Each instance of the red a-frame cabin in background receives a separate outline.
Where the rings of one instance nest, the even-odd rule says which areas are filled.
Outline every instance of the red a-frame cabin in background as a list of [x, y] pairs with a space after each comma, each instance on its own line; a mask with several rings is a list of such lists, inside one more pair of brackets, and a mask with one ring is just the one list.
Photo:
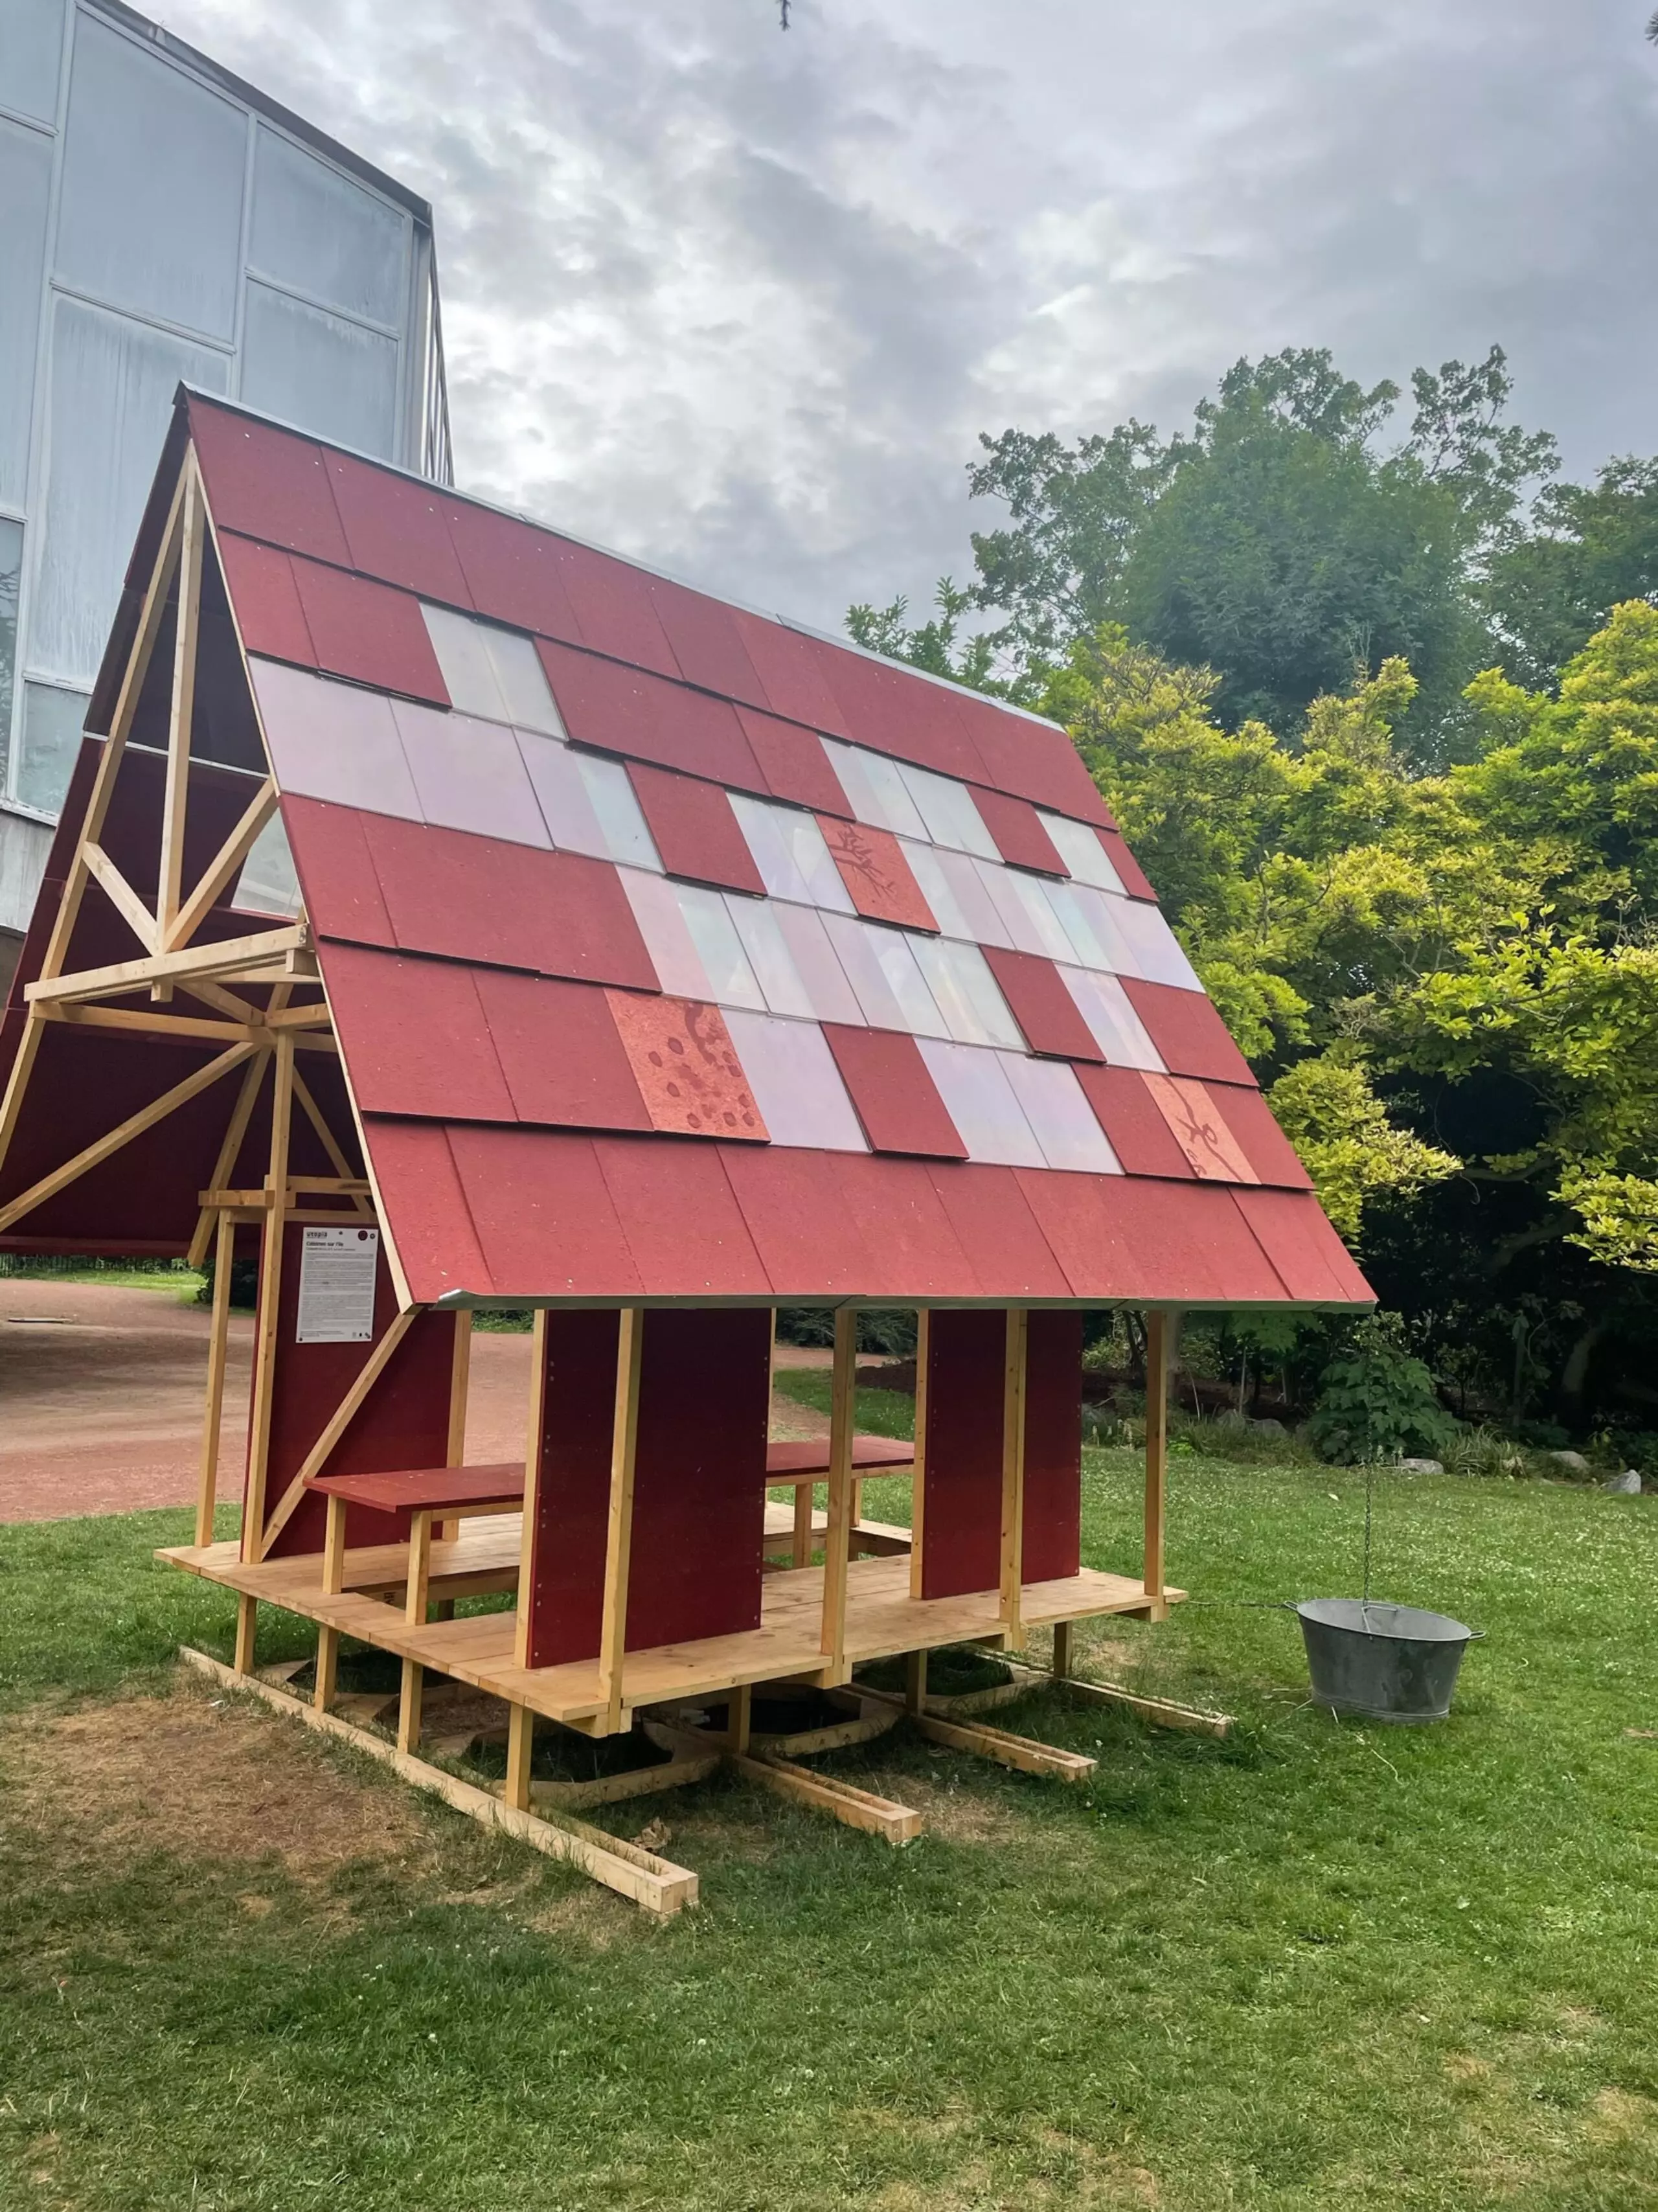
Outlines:
[[[314, 1711], [328, 1719], [343, 1635], [401, 1656], [400, 1758], [458, 1798], [470, 1789], [416, 1759], [428, 1673], [499, 1695], [511, 1711], [507, 1782], [488, 1808], [530, 1832], [534, 1717], [595, 1736], [648, 1725], [684, 1779], [726, 1755], [783, 1790], [894, 1837], [914, 1820], [748, 1741], [752, 1686], [805, 1681], [845, 1695], [869, 1732], [894, 1717], [851, 1679], [860, 1662], [909, 1654], [911, 1715], [1016, 1764], [1064, 1770], [1066, 1754], [941, 1717], [925, 1690], [926, 1650], [968, 1641], [1017, 1652], [1031, 1626], [1052, 1627], [1060, 1674], [1076, 1619], [1163, 1612], [1163, 1419], [1170, 1312], [1188, 1306], [1351, 1307], [1370, 1297], [1064, 732], [1021, 711], [712, 599], [520, 520], [182, 389], [0, 1041], [0, 1249], [218, 1256], [197, 1540], [163, 1556], [239, 1593], [236, 1670], [250, 1679], [261, 1598], [319, 1623]], [[1143, 1310], [1151, 1348], [1145, 1550], [1127, 1573], [1084, 1567], [1079, 1548], [1081, 1310], [1111, 1304]], [[856, 1310], [898, 1304], [920, 1316], [912, 1528], [865, 1523], [859, 1474], [912, 1455], [853, 1431]], [[463, 1466], [470, 1316], [494, 1304], [537, 1312], [527, 1463]], [[822, 1451], [768, 1443], [774, 1309], [835, 1309], [833, 1435]], [[231, 1256], [246, 1247], [260, 1270], [249, 1447], [240, 1538], [213, 1540]], [[539, 1839], [659, 1909], [683, 1900], [695, 1878], [556, 1814]], [[457, 1596], [512, 1592], [514, 1609], [453, 1614]], [[688, 1734], [687, 1711], [725, 1707], [723, 1735]]]

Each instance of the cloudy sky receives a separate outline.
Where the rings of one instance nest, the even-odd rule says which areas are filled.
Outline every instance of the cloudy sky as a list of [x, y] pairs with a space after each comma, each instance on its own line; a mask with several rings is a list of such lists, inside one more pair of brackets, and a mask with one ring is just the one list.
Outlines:
[[1323, 343], [1366, 380], [1503, 343], [1516, 372], [1521, 418], [1556, 429], [1577, 473], [1615, 451], [1658, 451], [1657, 54], [1640, 35], [1650, 0], [796, 0], [784, 35], [775, 0], [149, 0], [151, 13], [430, 198], [436, 212], [459, 483], [755, 602], [835, 628], [851, 598], [926, 597], [940, 572], [969, 573], [969, 530], [995, 520], [966, 499], [964, 469], [981, 429], [1103, 429], [1129, 412], [1170, 428], [1238, 355]]

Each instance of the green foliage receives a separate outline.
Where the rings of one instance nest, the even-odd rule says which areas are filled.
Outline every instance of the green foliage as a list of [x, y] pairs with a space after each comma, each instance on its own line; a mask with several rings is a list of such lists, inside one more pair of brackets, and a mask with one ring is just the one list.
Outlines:
[[1428, 1185], [1457, 1173], [1461, 1162], [1391, 1121], [1363, 1065], [1326, 1053], [1300, 1060], [1278, 1078], [1268, 1094], [1274, 1113], [1312, 1176], [1328, 1217], [1343, 1237], [1357, 1243], [1365, 1204], [1382, 1194], [1409, 1199]]
[[1620, 602], [1658, 596], [1658, 460], [1625, 457], [1607, 462], [1592, 486], [1552, 484], [1540, 494], [1533, 509], [1531, 530], [1504, 549], [1492, 563], [1487, 599], [1509, 670], [1522, 681], [1539, 689], [1552, 684]]
[[1449, 1442], [1455, 1425], [1439, 1402], [1430, 1369], [1406, 1349], [1399, 1317], [1379, 1314], [1357, 1325], [1351, 1346], [1329, 1363], [1321, 1378], [1321, 1396], [1307, 1426], [1308, 1437], [1327, 1459], [1342, 1463], [1357, 1463], [1403, 1455], [1431, 1456]]

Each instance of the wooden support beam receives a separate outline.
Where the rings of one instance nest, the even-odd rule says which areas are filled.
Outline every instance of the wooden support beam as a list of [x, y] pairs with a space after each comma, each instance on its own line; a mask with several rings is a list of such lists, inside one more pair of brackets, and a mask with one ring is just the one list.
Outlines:
[[45, 975], [26, 987], [24, 996], [28, 1004], [56, 1003], [98, 998], [145, 988], [161, 980], [185, 983], [195, 976], [212, 980], [260, 969], [309, 950], [310, 933], [307, 923], [296, 923], [216, 943], [199, 945], [69, 975]]
[[455, 1314], [446, 1465], [458, 1468], [465, 1463], [465, 1433], [469, 1395], [473, 1316], [470, 1310]]
[[875, 1835], [896, 1848], [912, 1842], [923, 1832], [923, 1817], [917, 1811], [769, 1753], [746, 1755], [727, 1754], [726, 1762], [734, 1771], [780, 1796], [829, 1814], [846, 1825]]
[[250, 1675], [253, 1668], [256, 1646], [258, 1599], [249, 1594], [242, 1593], [239, 1595], [235, 1635], [234, 1666], [237, 1675]]
[[266, 1018], [264, 1010], [210, 980], [199, 978], [176, 986], [179, 993], [231, 1020], [251, 1028], [264, 1026]]
[[599, 1659], [599, 1689], [606, 1733], [617, 1733], [622, 1726], [624, 1664], [639, 1406], [645, 1318], [643, 1309], [626, 1306], [620, 1314], [605, 1569]]
[[822, 1679], [831, 1684], [845, 1680], [848, 1671], [846, 1656], [846, 1612], [849, 1552], [853, 1447], [855, 1426], [857, 1313], [854, 1308], [841, 1307], [835, 1313], [831, 1393], [829, 1462], [820, 1647], [826, 1659]]
[[[511, 1801], [470, 1784], [352, 1726], [335, 1714], [319, 1711], [274, 1684], [238, 1675], [206, 1655], [185, 1647], [179, 1654], [183, 1662], [222, 1686], [245, 1692], [376, 1759], [415, 1786], [432, 1794], [487, 1826], [496, 1827], [545, 1854], [578, 1866], [592, 1878], [661, 1917], [696, 1904], [699, 1881], [693, 1872], [555, 1809], [533, 1815]], [[527, 1760], [524, 1779], [527, 1796]]]
[[[1085, 1780], [1096, 1771], [1096, 1760], [979, 1723], [946, 1719], [929, 1711], [909, 1715], [913, 1725], [930, 1741], [986, 1758], [1015, 1769], [1072, 1784]], [[860, 1685], [857, 1693], [867, 1702], [904, 1710], [904, 1699], [890, 1693], [869, 1690]]]
[[321, 1589], [325, 1595], [337, 1595], [343, 1591], [349, 1506], [345, 1499], [330, 1492], [327, 1498]]
[[417, 1752], [421, 1735], [424, 1670], [419, 1662], [405, 1657], [402, 1662], [398, 1711], [398, 1748], [407, 1756]]
[[409, 1569], [405, 1591], [405, 1618], [410, 1626], [424, 1626], [427, 1622], [430, 1577], [433, 1512], [422, 1507], [411, 1514], [409, 1545]]
[[323, 1625], [319, 1630], [313, 1702], [317, 1711], [327, 1712], [333, 1705], [337, 1692], [340, 1632], [336, 1629]]
[[[262, 1054], [248, 1066], [221, 1147], [212, 1178], [214, 1185], [224, 1184], [232, 1172], [242, 1146], [257, 1096], [270, 1060], [270, 1054]], [[215, 1216], [211, 1208], [202, 1208], [187, 1256], [189, 1264], [198, 1267], [205, 1256], [208, 1243], [212, 1236]]]
[[229, 1215], [220, 1216], [216, 1248], [196, 1528], [196, 1544], [204, 1547], [214, 1540], [216, 1490], [228, 1350], [233, 1253], [236, 1224]]
[[[260, 1273], [251, 1402], [247, 1485], [241, 1547], [242, 1560], [250, 1564], [264, 1557], [266, 1547], [265, 1505], [276, 1358], [284, 1223], [281, 1213], [267, 1212], [262, 1227]], [[286, 1182], [292, 1106], [293, 1042], [284, 1036], [274, 1044], [273, 1096], [267, 1188], [280, 1193]]]
[[912, 1483], [910, 1595], [919, 1601], [923, 1595], [926, 1474], [928, 1422], [927, 1377], [929, 1356], [930, 1311], [925, 1308], [918, 1310], [915, 1374], [914, 1453]]
[[246, 1060], [255, 1048], [245, 1042], [230, 1048], [42, 1179], [0, 1210], [1, 1232], [175, 1111]]
[[906, 1679], [905, 1704], [907, 1711], [913, 1716], [925, 1711], [927, 1699], [927, 1650], [922, 1650], [906, 1654]]
[[751, 1732], [752, 1684], [744, 1683], [732, 1690], [727, 1702], [726, 1738], [726, 1747], [733, 1753], [744, 1754], [749, 1751]]
[[815, 1484], [797, 1483], [793, 1493], [793, 1516], [791, 1543], [791, 1565], [796, 1568], [806, 1567], [811, 1564], [815, 1493]]
[[503, 1786], [504, 1802], [512, 1808], [522, 1810], [530, 1803], [535, 1717], [532, 1710], [516, 1704], [510, 1705], [507, 1766]]
[[267, 776], [188, 897], [183, 901], [154, 950], [172, 952], [188, 944], [242, 866], [252, 846], [277, 809], [278, 796], [273, 778]]
[[[262, 1559], [299, 1505], [313, 1477], [319, 1473], [383, 1373], [421, 1310], [415, 1307], [395, 1316], [292, 1480], [267, 1524], [258, 1555]], [[267, 1219], [266, 1236], [279, 1239], [287, 1217], [274, 1211]], [[351, 1217], [342, 1214], [336, 1218], [348, 1221]]]
[[157, 1013], [149, 1008], [124, 1007], [83, 1002], [57, 1004], [47, 1002], [39, 1011], [44, 1018], [65, 1025], [126, 1031], [181, 1042], [245, 1042], [262, 1045], [265, 1040], [262, 1027], [205, 1017]]
[[111, 901], [149, 956], [158, 951], [156, 919], [98, 842], [88, 840], [82, 846], [80, 858], [88, 874]]
[[1055, 1624], [1053, 1632], [1053, 1672], [1055, 1677], [1062, 1680], [1069, 1678], [1072, 1673], [1072, 1624], [1067, 1620]]
[[1136, 1692], [1120, 1684], [1056, 1674], [1050, 1679], [1041, 1669], [1009, 1660], [1021, 1692], [1053, 1678], [1069, 1694], [1084, 1702], [1107, 1705], [1127, 1710], [1151, 1724], [1207, 1734], [1221, 1741], [1228, 1737], [1235, 1723], [1230, 1716]]
[[204, 529], [200, 479], [192, 452], [185, 463], [173, 664], [154, 948], [169, 949], [180, 905], [198, 639]]
[[1007, 1310], [1004, 1377], [1000, 1543], [1000, 1611], [1005, 1648], [1021, 1649], [1025, 1640], [1021, 1601], [1022, 1595], [1028, 1332], [1028, 1309], [1011, 1306]]
[[515, 1664], [522, 1668], [530, 1666], [532, 1600], [532, 1575], [545, 1419], [548, 1314], [546, 1309], [537, 1309], [533, 1316], [530, 1399], [526, 1425], [525, 1476], [515, 1626]]
[[1172, 1316], [1159, 1309], [1145, 1313], [1146, 1364], [1145, 1447], [1143, 1583], [1154, 1608], [1151, 1618], [1165, 1618], [1165, 1536], [1169, 1380]]

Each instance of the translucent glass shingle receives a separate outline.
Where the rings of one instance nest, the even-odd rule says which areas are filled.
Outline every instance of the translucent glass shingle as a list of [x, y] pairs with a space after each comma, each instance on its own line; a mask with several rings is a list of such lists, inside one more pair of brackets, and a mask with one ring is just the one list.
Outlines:
[[268, 821], [250, 848], [237, 881], [232, 904], [243, 910], [283, 917], [298, 915], [302, 901], [291, 852], [279, 814]]
[[799, 810], [768, 803], [734, 791], [728, 797], [769, 896], [845, 913], [853, 911], [852, 902], [815, 819]]
[[250, 279], [246, 284], [240, 397], [253, 408], [301, 423], [326, 440], [378, 458], [392, 459], [397, 447], [398, 341]]
[[1161, 911], [1150, 904], [1125, 898], [1114, 902], [1114, 914], [1131, 963], [1122, 970], [1151, 981], [1198, 992], [1203, 988]]
[[660, 875], [648, 875], [624, 866], [618, 872], [663, 991], [671, 995], [708, 1001], [714, 996], [712, 987], [676, 893], [677, 888]]
[[808, 995], [811, 1012], [817, 1020], [853, 1026], [864, 1024], [862, 1008], [829, 939], [823, 917], [811, 908], [780, 902], [771, 909]]
[[410, 223], [408, 215], [263, 125], [257, 132], [249, 260], [257, 271], [345, 314], [400, 327], [405, 313]]
[[1059, 932], [1065, 950], [1056, 957], [1049, 941], [1058, 927], [1049, 912], [1047, 928], [1040, 925], [1033, 908], [1023, 895], [1021, 879], [1003, 866], [975, 860], [972, 863], [981, 884], [995, 912], [1003, 933], [1003, 941], [1019, 951], [1050, 957], [1072, 957], [1068, 940]]
[[[55, 273], [59, 279], [106, 303], [228, 342], [234, 333], [248, 121], [244, 111], [88, 12], [78, 16], [60, 195]], [[149, 477], [160, 446], [160, 434], [151, 442], [138, 437]], [[124, 558], [135, 532], [130, 526], [118, 539]]]
[[1096, 890], [1079, 884], [1048, 882], [1043, 888], [1051, 910], [1056, 915], [1073, 949], [1073, 957], [1084, 966], [1110, 973], [1123, 972], [1125, 966], [1125, 948], [1111, 910], [1123, 902]]
[[809, 1019], [816, 1018], [817, 1010], [780, 926], [777, 909], [769, 902], [735, 895], [726, 895], [725, 904], [769, 1012]]
[[1038, 809], [1040, 820], [1074, 880], [1105, 890], [1121, 893], [1123, 885], [1105, 850], [1090, 826]]
[[180, 379], [214, 391], [223, 389], [228, 357], [60, 295], [55, 300], [51, 388], [52, 425], [46, 454], [44, 526], [34, 525], [29, 563], [37, 581], [31, 605], [26, 655], [29, 672], [89, 686], [99, 667]]
[[994, 1050], [923, 1037], [918, 1046], [971, 1160], [989, 1164], [1035, 1167], [1046, 1165], [1044, 1156], [1011, 1085], [1000, 1056]]
[[361, 687], [333, 682], [297, 669], [255, 658], [250, 663], [256, 700], [279, 787], [285, 791], [415, 821], [425, 818], [387, 696]]
[[5, 791], [16, 672], [17, 622], [22, 556], [22, 526], [11, 520], [0, 520], [0, 793]]
[[951, 1026], [940, 1012], [920, 969], [912, 939], [907, 934], [890, 928], [865, 923], [862, 926], [887, 984], [904, 1015], [902, 1025], [916, 1035], [950, 1036]]
[[981, 950], [975, 945], [916, 937], [910, 940], [912, 951], [934, 1000], [946, 1021], [950, 1036], [959, 1042], [1023, 1050], [1023, 1036]]
[[863, 1152], [868, 1149], [850, 1099], [821, 1030], [815, 1024], [734, 1010], [726, 1012], [726, 1024], [751, 1091], [774, 1145]]
[[858, 820], [922, 842], [930, 842], [928, 832], [896, 762], [884, 755], [823, 739], [825, 750]]
[[1059, 972], [1102, 1052], [1109, 1064], [1157, 1072], [1165, 1065], [1117, 977], [1075, 968], [1060, 967]]
[[610, 858], [610, 849], [577, 756], [564, 743], [524, 730], [516, 732], [517, 743], [551, 842], [555, 848], [599, 859]]
[[942, 848], [932, 852], [933, 865], [944, 881], [966, 926], [968, 941], [1003, 949], [1013, 949], [1013, 939], [987, 890], [977, 861], [969, 855]]
[[544, 848], [551, 842], [514, 734], [503, 725], [396, 698], [392, 709], [427, 823]]
[[662, 865], [625, 769], [619, 762], [585, 753], [572, 754], [602, 833], [606, 855], [618, 862], [660, 872]]
[[1003, 1068], [1041, 1149], [1046, 1165], [1057, 1170], [1103, 1173], [1121, 1172], [1120, 1166], [1072, 1067], [1067, 1063], [1006, 1054], [1001, 1055]]
[[671, 886], [709, 984], [709, 994], [718, 1005], [762, 1010], [767, 1005], [722, 894], [715, 890], [677, 882]]
[[993, 860], [999, 859], [999, 850], [964, 784], [906, 763], [897, 763], [899, 774], [924, 823], [932, 842]]
[[862, 1021], [873, 1027], [908, 1031], [911, 1024], [885, 974], [871, 939], [876, 933], [871, 927], [853, 917], [823, 915], [823, 927], [856, 998]]
[[421, 611], [452, 701], [459, 710], [486, 719], [509, 722], [546, 735], [562, 735], [562, 726], [532, 641], [522, 634], [425, 603]]
[[[52, 168], [52, 141], [49, 138], [0, 118], [0, 501], [22, 507], [27, 488], [28, 444]], [[0, 30], [0, 70], [3, 70], [6, 35]]]

